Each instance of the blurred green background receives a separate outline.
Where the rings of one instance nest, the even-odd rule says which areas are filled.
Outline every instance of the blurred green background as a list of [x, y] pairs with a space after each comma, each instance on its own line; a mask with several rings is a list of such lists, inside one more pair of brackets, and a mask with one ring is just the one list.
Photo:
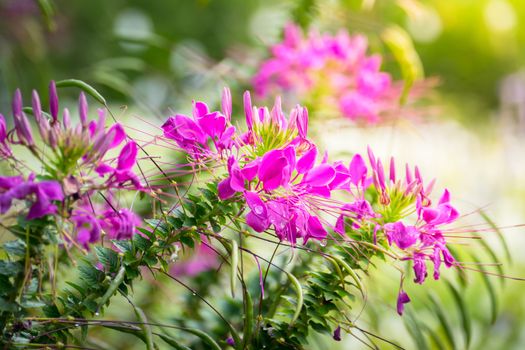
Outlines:
[[[68, 1], [0, 0], [0, 112], [10, 115], [10, 99], [15, 88], [20, 87], [26, 97], [33, 88], [45, 92], [49, 81], [73, 78], [84, 80], [99, 90], [116, 109], [124, 105], [129, 108], [121, 114], [125, 124], [135, 123], [137, 117], [158, 123], [172, 111], [189, 111], [192, 99], [203, 99], [217, 104], [222, 86], [230, 84], [238, 108], [242, 90], [249, 87], [249, 79], [267, 53], [267, 46], [279, 40], [283, 25], [291, 20], [330, 32], [343, 28], [369, 35], [371, 49], [384, 54], [384, 66], [398, 79], [402, 78], [398, 64], [380, 40], [382, 30], [394, 24], [404, 28], [411, 36], [427, 77], [437, 77], [441, 82], [432, 92], [420, 123], [367, 129], [342, 128], [338, 125], [328, 125], [317, 135], [331, 153], [363, 152], [369, 143], [382, 156], [394, 155], [402, 161], [419, 164], [425, 174], [438, 178], [440, 187], [450, 187], [463, 214], [475, 212], [482, 206], [500, 228], [525, 223], [525, 90], [525, 2], [518, 0], [410, 0], [246, 1], [242, 0]], [[524, 282], [491, 280], [490, 287], [473, 272], [467, 291], [467, 305], [474, 316], [471, 349], [522, 349], [525, 345], [525, 313]], [[406, 339], [407, 330], [400, 330], [410, 317], [402, 320], [390, 310], [381, 315], [381, 307], [389, 308], [397, 292], [398, 277], [379, 270], [369, 278], [370, 302], [381, 306], [363, 317], [364, 324], [378, 328], [383, 337], [399, 341], [408, 348], [415, 348], [416, 344]], [[492, 230], [484, 234], [487, 243], [495, 247], [508, 275], [525, 277], [524, 229], [516, 227], [503, 230], [513, 257], [512, 262], [505, 258], [502, 245]], [[461, 320], [445, 287], [437, 283], [429, 283], [432, 290], [444, 295], [444, 316], [449, 317], [454, 333], [461, 333]], [[426, 311], [424, 299], [413, 307], [418, 323], [433, 325], [437, 322]], [[72, 104], [79, 91], [67, 89], [59, 92]], [[363, 346], [350, 337], [339, 348]], [[470, 214], [464, 222], [470, 224], [484, 222]], [[494, 321], [489, 318], [495, 303], [500, 313]], [[435, 331], [446, 335], [446, 327], [437, 323]], [[116, 345], [117, 339], [107, 341], [117, 348], [127, 348], [128, 344]], [[492, 289], [497, 302], [491, 301], [488, 289]], [[429, 347], [440, 348], [440, 344], [429, 342]]]

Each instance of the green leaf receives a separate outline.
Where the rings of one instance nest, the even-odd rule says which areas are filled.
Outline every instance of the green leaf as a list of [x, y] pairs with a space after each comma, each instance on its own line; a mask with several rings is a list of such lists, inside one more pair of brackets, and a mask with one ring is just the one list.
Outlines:
[[479, 213], [481, 216], [497, 234], [504, 249], [506, 256], [507, 260], [512, 263], [512, 257], [507, 243], [502, 232], [486, 213], [482, 210], [480, 208]]
[[449, 343], [453, 350], [457, 348], [453, 334], [452, 329], [448, 320], [440, 305], [438, 300], [435, 295], [431, 294], [430, 299], [432, 303], [432, 308], [438, 319]]
[[9, 276], [15, 276], [23, 271], [23, 267], [22, 263], [18, 262], [15, 262], [0, 260], [0, 275]]
[[1, 297], [0, 298], [0, 311], [11, 312], [16, 312], [16, 311], [18, 308], [18, 304], [15, 302], [10, 302]]
[[191, 348], [185, 346], [178, 343], [176, 339], [167, 335], [161, 334], [155, 334], [159, 337], [165, 342], [172, 347], [177, 350], [191, 350]]
[[481, 264], [479, 259], [473, 254], [471, 254], [474, 261], [478, 263], [478, 266], [480, 270], [480, 274], [483, 281], [487, 289], [490, 301], [491, 307], [491, 322], [493, 323], [496, 321], [498, 313], [498, 299], [496, 294], [496, 290], [489, 277], [485, 272], [485, 267]]
[[11, 256], [24, 256], [26, 252], [26, 246], [25, 242], [19, 239], [7, 242], [2, 245], [4, 250]]
[[114, 272], [118, 269], [119, 261], [117, 253], [113, 250], [105, 247], [97, 246], [95, 248], [95, 253], [101, 264], [110, 269], [109, 270], [109, 271]]
[[201, 339], [202, 341], [210, 346], [208, 349], [219, 350], [221, 350], [221, 348], [210, 335], [198, 329], [190, 328], [179, 328], [182, 330], [195, 335]]
[[419, 325], [420, 324], [414, 317], [411, 312], [407, 310], [405, 313], [406, 317], [402, 317], [404, 322], [407, 330], [410, 334], [416, 345], [418, 350], [425, 350], [429, 349], [428, 345], [423, 334], [422, 330]]
[[107, 103], [104, 97], [95, 89], [90, 85], [81, 80], [75, 79], [65, 79], [67, 80], [56, 81], [56, 88], [63, 87], [75, 87], [80, 89], [85, 92], [91, 96], [103, 105], [107, 107]]
[[458, 307], [460, 317], [465, 336], [465, 344], [466, 344], [465, 348], [468, 348], [470, 344], [472, 333], [472, 328], [470, 316], [463, 296], [458, 290], [451, 282], [447, 281], [447, 284], [451, 292]]

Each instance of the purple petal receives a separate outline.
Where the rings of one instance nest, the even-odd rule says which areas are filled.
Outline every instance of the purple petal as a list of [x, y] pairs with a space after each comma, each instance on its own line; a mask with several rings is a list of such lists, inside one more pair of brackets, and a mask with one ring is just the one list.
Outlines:
[[297, 162], [296, 167], [296, 169], [299, 174], [303, 174], [307, 172], [312, 169], [313, 165], [314, 166], [317, 155], [317, 148], [314, 144]]
[[106, 174], [114, 171], [114, 169], [110, 166], [108, 164], [102, 163], [95, 168], [95, 172], [96, 172], [102, 177]]
[[248, 181], [250, 181], [254, 179], [258, 173], [260, 160], [258, 157], [257, 159], [247, 164], [241, 169], [241, 173], [244, 178]]
[[113, 140], [110, 145], [110, 149], [117, 147], [126, 137], [126, 133], [125, 133], [124, 129], [120, 123], [116, 123], [109, 129], [107, 134], [112, 131], [114, 132]]
[[230, 198], [233, 197], [236, 192], [230, 185], [230, 177], [229, 177], [219, 182], [218, 187], [218, 193], [219, 197], [221, 200], [225, 200]]
[[56, 181], [41, 181], [37, 185], [42, 194], [43, 194], [48, 198], [52, 200], [63, 200], [64, 196], [61, 185]]
[[341, 341], [341, 327], [339, 326], [334, 330], [333, 335], [333, 339], [336, 341]]
[[259, 168], [259, 178], [263, 183], [263, 188], [268, 191], [274, 190], [283, 184], [283, 176], [284, 168], [289, 164], [287, 159], [284, 155], [282, 150], [272, 150], [264, 155], [262, 159], [261, 164]]
[[257, 193], [249, 191], [247, 191], [243, 194], [245, 195], [246, 202], [248, 206], [256, 216], [263, 218], [266, 218], [268, 214], [267, 213], [267, 208], [265, 203], [261, 199]]
[[129, 141], [122, 149], [120, 153], [118, 158], [117, 169], [122, 171], [123, 170], [129, 170], [135, 165], [137, 153], [137, 144], [133, 141]]
[[335, 177], [336, 173], [332, 165], [328, 164], [320, 164], [312, 169], [307, 173], [305, 175], [301, 183], [307, 183], [314, 187], [327, 186]]
[[361, 185], [366, 177], [367, 172], [367, 168], [366, 165], [360, 154], [356, 154], [352, 159], [349, 168], [351, 183], [352, 183], [357, 186], [361, 183]]
[[204, 102], [202, 102], [198, 101], [194, 103], [193, 110], [193, 115], [195, 119], [197, 119], [209, 113], [209, 110], [207, 106]]
[[420, 284], [422, 284], [425, 280], [427, 276], [427, 270], [424, 258], [425, 257], [421, 254], [415, 254], [413, 258], [413, 268], [415, 276], [414, 282]]
[[308, 219], [307, 228], [308, 232], [308, 236], [319, 240], [325, 239], [328, 233], [324, 228], [320, 221], [318, 217], [314, 216], [310, 216]]
[[404, 310], [404, 304], [408, 303], [411, 301], [407, 293], [402, 290], [400, 290], [397, 300], [397, 311], [400, 316], [403, 314]]
[[261, 217], [257, 215], [252, 211], [250, 211], [246, 216], [246, 221], [247, 225], [248, 225], [257, 232], [264, 232], [269, 226], [269, 220], [266, 218]]

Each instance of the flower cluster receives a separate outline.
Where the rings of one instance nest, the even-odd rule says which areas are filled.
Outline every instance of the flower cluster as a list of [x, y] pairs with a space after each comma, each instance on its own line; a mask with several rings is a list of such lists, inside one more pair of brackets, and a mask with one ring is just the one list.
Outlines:
[[262, 63], [253, 80], [253, 85], [257, 94], [262, 97], [277, 92], [291, 93], [301, 100], [306, 101], [313, 106], [319, 106], [344, 116], [350, 120], [373, 124], [379, 122], [385, 113], [394, 109], [398, 95], [392, 84], [390, 74], [380, 71], [381, 57], [377, 55], [367, 56], [367, 38], [361, 35], [351, 36], [343, 30], [336, 35], [321, 35], [313, 30], [304, 38], [301, 29], [293, 24], [289, 24], [284, 28], [284, 41], [271, 47], [271, 57]]
[[[99, 239], [102, 231], [115, 239], [130, 238], [135, 231], [135, 227], [140, 221], [136, 215], [127, 209], [117, 209], [112, 203], [105, 203], [111, 207], [97, 212], [91, 197], [96, 192], [106, 191], [106, 201], [111, 192], [127, 188], [143, 190], [137, 175], [133, 171], [137, 156], [137, 144], [130, 140], [126, 142], [127, 137], [122, 125], [118, 123], [106, 127], [106, 111], [99, 108], [97, 120], [89, 120], [87, 98], [82, 92], [79, 99], [79, 123], [74, 126], [68, 109], [64, 109], [61, 119], [59, 113], [59, 101], [55, 83], [51, 82], [49, 89], [49, 112], [44, 112], [41, 107], [40, 98], [35, 90], [32, 95], [32, 108], [28, 109], [34, 117], [41, 143], [35, 136], [30, 119], [26, 115], [20, 90], [15, 91], [12, 106], [14, 128], [8, 131], [4, 116], [0, 114], [0, 160], [8, 163], [22, 175], [0, 177], [0, 214], [5, 214], [12, 206], [13, 200], [25, 200], [31, 203], [27, 216], [29, 220], [52, 214], [59, 214], [76, 236], [76, 240], [85, 247]], [[13, 148], [20, 146], [27, 148], [41, 164], [40, 176], [34, 176], [38, 171], [30, 171], [28, 177], [24, 176], [25, 169], [31, 169], [15, 156]], [[109, 155], [113, 150], [119, 150], [116, 158]], [[59, 203], [62, 209], [60, 213], [56, 210]], [[66, 240], [70, 239], [68, 234]]]
[[[416, 283], [423, 283], [427, 274], [426, 261], [434, 264], [434, 278], [438, 280], [441, 263], [450, 268], [456, 263], [448, 248], [441, 227], [456, 221], [459, 212], [450, 204], [450, 194], [446, 189], [436, 207], [432, 205], [431, 196], [434, 180], [425, 184], [418, 168], [411, 169], [407, 164], [403, 177], [397, 173], [393, 157], [387, 173], [381, 160], [368, 148], [368, 164], [360, 154], [355, 154], [348, 165], [341, 161], [329, 162], [327, 154], [319, 158], [319, 147], [307, 137], [308, 123], [308, 110], [298, 105], [286, 117], [278, 98], [272, 109], [253, 106], [248, 91], [244, 96], [244, 112], [246, 131], [231, 126], [231, 99], [229, 91], [223, 95], [223, 109], [229, 113], [211, 112], [203, 102], [194, 102], [194, 118], [200, 130], [214, 130], [201, 139], [195, 138], [195, 134], [170, 127], [176, 119], [191, 119], [184, 116], [171, 117], [163, 127], [165, 138], [174, 140], [193, 159], [206, 157], [214, 160], [225, 168], [225, 177], [216, 176], [218, 195], [221, 200], [238, 200], [246, 205], [245, 223], [256, 232], [274, 232], [278, 239], [293, 244], [306, 244], [310, 239], [320, 241], [330, 240], [343, 244], [352, 239], [367, 240], [369, 236], [371, 244], [393, 250], [400, 259], [412, 261]], [[223, 147], [216, 142], [227, 128], [231, 130], [230, 143]], [[407, 294], [401, 289], [399, 300], [399, 313], [403, 312], [403, 306], [409, 299]], [[339, 238], [330, 235], [337, 232]]]

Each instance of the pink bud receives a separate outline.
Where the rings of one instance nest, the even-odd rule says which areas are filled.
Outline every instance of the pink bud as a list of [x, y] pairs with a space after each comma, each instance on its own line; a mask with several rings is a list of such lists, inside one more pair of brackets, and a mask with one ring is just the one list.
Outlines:
[[378, 159], [377, 162], [376, 169], [378, 177], [379, 184], [382, 190], [385, 190], [386, 188], [385, 182], [384, 169], [382, 163], [380, 159]]
[[53, 119], [53, 123], [56, 123], [58, 117], [59, 109], [59, 104], [57, 91], [55, 82], [51, 81], [49, 85], [49, 99], [50, 113]]
[[222, 95], [221, 104], [223, 114], [225, 115], [228, 121], [231, 121], [232, 107], [232, 101], [230, 89], [228, 87], [224, 87]]
[[308, 111], [306, 107], [301, 107], [300, 113], [298, 113], [297, 118], [297, 124], [299, 135], [300, 137], [304, 139], [307, 137], [308, 129], [308, 119], [309, 121]]
[[389, 174], [389, 178], [392, 183], [395, 183], [396, 181], [396, 175], [395, 164], [394, 157], [391, 157], [390, 161]]
[[408, 164], [406, 164], [405, 167], [406, 176], [405, 174], [406, 179], [406, 183], [408, 184], [412, 183], [413, 179], [411, 173], [411, 171]]
[[41, 104], [40, 101], [39, 96], [36, 90], [33, 90], [32, 93], [32, 103], [33, 115], [34, 115], [37, 122], [38, 123], [40, 123], [40, 121], [42, 118]]
[[79, 115], [81, 123], [82, 126], [86, 126], [88, 122], [88, 104], [84, 93], [82, 92], [81, 91], [79, 98]]
[[246, 120], [246, 123], [249, 130], [252, 130], [253, 126], [253, 113], [252, 108], [251, 99], [249, 91], [246, 91], [243, 96], [244, 108]]
[[34, 144], [30, 123], [24, 113], [14, 115], [15, 126], [16, 132], [20, 142], [25, 145], [29, 146], [33, 146]]
[[63, 112], [63, 125], [65, 130], [67, 130], [71, 128], [71, 123], [70, 114], [67, 108], [65, 108]]
[[415, 170], [414, 173], [415, 177], [418, 182], [418, 183], [422, 184], [423, 183], [421, 175], [419, 170], [417, 166], [415, 166]]
[[12, 102], [12, 111], [14, 116], [23, 114], [22, 113], [22, 96], [20, 90], [21, 89], [16, 89]]
[[51, 128], [49, 132], [49, 139], [48, 141], [51, 148], [56, 148], [57, 146], [57, 137], [56, 130], [52, 128]]
[[375, 169], [376, 171], [376, 159], [374, 154], [370, 146], [367, 146], [367, 151], [370, 163], [374, 171]]

